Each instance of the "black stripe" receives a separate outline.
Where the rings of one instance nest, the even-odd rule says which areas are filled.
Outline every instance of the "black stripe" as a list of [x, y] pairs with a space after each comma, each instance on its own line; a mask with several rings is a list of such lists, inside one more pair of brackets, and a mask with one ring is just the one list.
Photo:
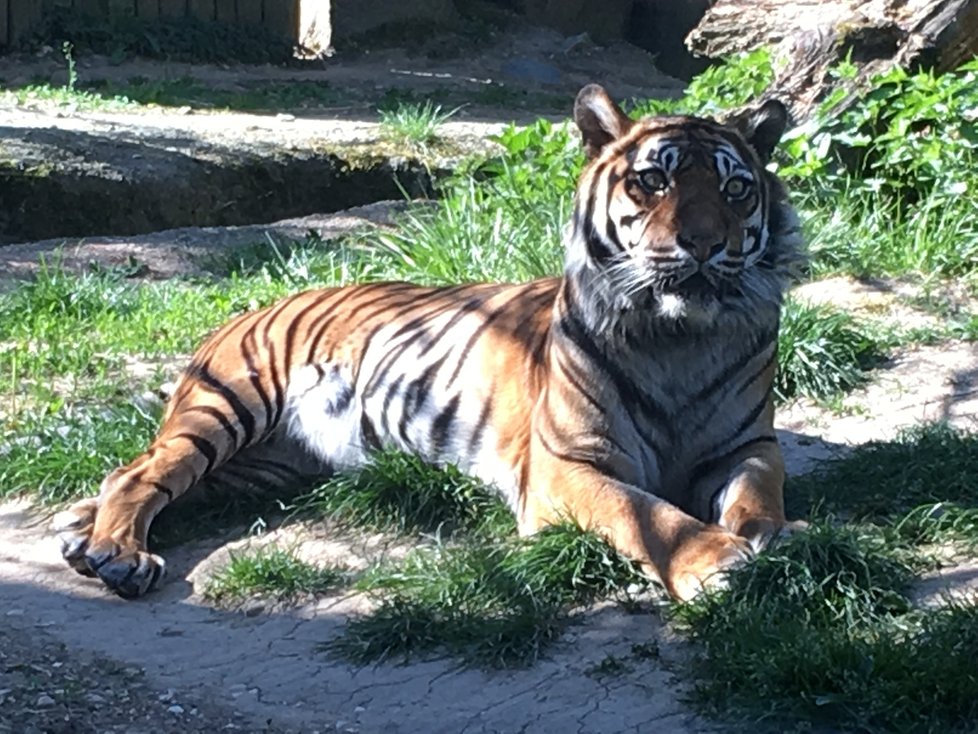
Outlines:
[[364, 445], [370, 450], [379, 450], [382, 446], [380, 439], [372, 423], [366, 413], [362, 411], [361, 416], [361, 434]]
[[[328, 298], [336, 292], [334, 291], [323, 291], [314, 298], [312, 302], [302, 308], [293, 318], [286, 331], [285, 340], [284, 365], [287, 374], [291, 371], [294, 347], [297, 334], [302, 320], [313, 310], [319, 307]], [[332, 312], [328, 309], [327, 313]]]
[[721, 372], [717, 375], [706, 385], [692, 395], [688, 402], [694, 405], [706, 400], [750, 364], [758, 355], [771, 346], [776, 338], [769, 332], [765, 332], [759, 338], [756, 348], [748, 349], [734, 361], [726, 364]]
[[[369, 398], [381, 387], [400, 356], [409, 348], [422, 339], [431, 337], [430, 333], [421, 328], [429, 319], [454, 307], [453, 302], [445, 305], [437, 312], [426, 312], [410, 321], [407, 325], [402, 326], [391, 339], [404, 335], [411, 331], [415, 332], [401, 342], [398, 346], [387, 353], [375, 369], [364, 391], [364, 397]], [[373, 329], [365, 340], [365, 352], [369, 347], [369, 343], [381, 329], [385, 328], [413, 310], [425, 306], [421, 299], [414, 299], [410, 304], [385, 318], [382, 323]], [[460, 289], [472, 287], [467, 285], [449, 289], [440, 289], [432, 291], [424, 297], [425, 301], [433, 297], [452, 294]]]
[[208, 440], [196, 434], [188, 432], [182, 432], [175, 435], [174, 438], [182, 438], [191, 442], [195, 447], [204, 457], [207, 463], [204, 474], [210, 473], [217, 461], [218, 454], [214, 445]]
[[431, 390], [438, 373], [447, 358], [447, 354], [440, 359], [426, 367], [419, 377], [410, 382], [405, 389], [404, 405], [398, 428], [399, 434], [404, 442], [408, 444], [407, 429], [417, 413], [430, 396]]
[[[482, 439], [489, 422], [492, 411], [493, 402], [491, 397], [484, 401], [483, 406], [478, 419], [472, 433], [469, 438], [467, 448], [467, 452], [469, 456], [473, 456], [481, 447]], [[495, 384], [490, 386], [489, 395], [493, 395], [495, 391]]]
[[385, 436], [391, 436], [390, 423], [390, 415], [389, 417], [390, 406], [396, 395], [404, 378], [404, 375], [399, 375], [388, 387], [383, 403], [381, 415], [381, 420], [383, 431]]
[[590, 457], [562, 451], [551, 445], [543, 435], [538, 432], [537, 437], [546, 451], [558, 459], [562, 461], [589, 466], [603, 476], [615, 479], [618, 478], [613, 468], [605, 461], [597, 457]]
[[554, 355], [558, 365], [573, 388], [590, 404], [603, 415], [607, 415], [607, 410], [587, 388], [581, 381], [576, 373], [578, 368], [573, 362], [564, 358], [560, 350], [555, 350]]
[[156, 490], [166, 495], [168, 503], [173, 501], [174, 494], [172, 490], [166, 486], [158, 482], [153, 482], [152, 485]]
[[777, 443], [776, 437], [767, 435], [750, 439], [740, 443], [718, 456], [705, 459], [695, 464], [689, 476], [689, 485], [692, 489], [698, 482], [704, 479], [739, 452], [754, 444], [765, 443]]
[[740, 395], [750, 387], [767, 370], [777, 361], [777, 347], [776, 341], [767, 360], [745, 380], [741, 386], [736, 390], [735, 394]]
[[213, 392], [220, 395], [230, 405], [245, 433], [243, 446], [251, 444], [255, 437], [255, 420], [254, 416], [241, 400], [237, 394], [223, 383], [215, 378], [205, 364], [192, 365], [187, 369], [187, 374], [197, 379]]
[[[360, 317], [360, 312], [367, 307], [395, 298], [404, 291], [418, 289], [418, 286], [406, 283], [393, 283], [385, 282], [358, 286], [349, 286], [343, 294], [330, 304], [330, 308], [311, 322], [308, 328], [310, 335], [308, 353], [305, 362], [309, 363], [313, 362], [320, 344], [326, 333], [336, 320], [341, 318], [346, 322], [351, 324]], [[354, 296], [363, 294], [378, 289], [384, 290], [380, 295], [365, 302], [356, 304], [352, 310], [338, 313], [338, 307]], [[387, 307], [386, 303], [379, 311]], [[364, 319], [360, 318], [361, 324]]]
[[[470, 354], [475, 345], [490, 327], [500, 318], [516, 307], [514, 297], [526, 296], [528, 289], [514, 288], [507, 296], [505, 302], [486, 316], [482, 323], [475, 329], [458, 355], [455, 368], [447, 384], [448, 389], [453, 386]], [[529, 296], [530, 303], [520, 303], [521, 310], [528, 314], [532, 314], [537, 310], [536, 302], [552, 298], [551, 293], [545, 290], [539, 293], [534, 293]], [[530, 329], [533, 334], [534, 322], [531, 317], [521, 321], [520, 332], [523, 328]]]
[[228, 419], [223, 412], [214, 406], [198, 405], [196, 406], [191, 406], [185, 409], [184, 413], [200, 412], [206, 415], [218, 422], [228, 435], [235, 449], [237, 448], [238, 436], [238, 432], [236, 428]]
[[265, 411], [264, 418], [265, 423], [262, 434], [268, 433], [271, 423], [272, 413], [271, 401], [261, 382], [259, 371], [255, 358], [258, 349], [257, 338], [255, 334], [258, 327], [258, 321], [245, 333], [239, 349], [248, 370], [248, 379], [253, 389], [262, 403]]
[[431, 431], [431, 437], [432, 451], [437, 456], [444, 452], [448, 443], [453, 425], [457, 415], [460, 403], [460, 397], [457, 393], [450, 400], [444, 409], [439, 412], [432, 424]]
[[445, 337], [449, 330], [459, 323], [466, 315], [481, 308], [495, 293], [491, 292], [490, 293], [472, 297], [464, 303], [438, 333], [434, 334], [431, 340], [421, 351], [419, 356], [423, 356], [436, 344]]

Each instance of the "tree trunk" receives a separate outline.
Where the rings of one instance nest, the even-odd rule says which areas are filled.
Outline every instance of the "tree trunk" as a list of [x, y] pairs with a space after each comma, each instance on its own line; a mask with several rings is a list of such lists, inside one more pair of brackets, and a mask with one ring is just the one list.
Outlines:
[[718, 0], [688, 36], [687, 45], [695, 54], [718, 58], [764, 46], [775, 46], [777, 78], [765, 96], [777, 96], [788, 102], [795, 120], [799, 122], [810, 116], [816, 105], [837, 83], [826, 74], [831, 66], [848, 57], [856, 66], [858, 73], [853, 88], [872, 76], [896, 66], [911, 68], [922, 66], [946, 72], [978, 54], [978, 0], [874, 0], [867, 2], [852, 0]]

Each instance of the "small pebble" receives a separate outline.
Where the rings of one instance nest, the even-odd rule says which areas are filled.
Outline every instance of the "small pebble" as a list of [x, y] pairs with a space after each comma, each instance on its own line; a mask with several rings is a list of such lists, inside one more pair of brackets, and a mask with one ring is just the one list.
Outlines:
[[180, 715], [184, 713], [183, 707], [179, 705], [173, 705], [167, 708], [167, 710], [170, 713], [176, 715]]
[[55, 700], [50, 696], [46, 694], [41, 694], [37, 699], [35, 703], [36, 707], [49, 707], [55, 705]]

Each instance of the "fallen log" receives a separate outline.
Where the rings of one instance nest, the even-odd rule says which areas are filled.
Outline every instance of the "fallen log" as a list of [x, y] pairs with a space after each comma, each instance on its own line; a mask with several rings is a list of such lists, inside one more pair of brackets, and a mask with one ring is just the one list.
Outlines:
[[909, 69], [932, 68], [939, 72], [950, 70], [978, 54], [978, 0], [827, 0], [717, 0], [685, 40], [692, 53], [716, 59], [765, 46], [774, 47], [776, 79], [765, 95], [777, 96], [788, 102], [796, 122], [804, 121], [840, 81], [829, 76], [829, 68], [847, 59], [856, 67], [856, 75], [845, 83], [857, 90], [867, 80], [896, 66]]

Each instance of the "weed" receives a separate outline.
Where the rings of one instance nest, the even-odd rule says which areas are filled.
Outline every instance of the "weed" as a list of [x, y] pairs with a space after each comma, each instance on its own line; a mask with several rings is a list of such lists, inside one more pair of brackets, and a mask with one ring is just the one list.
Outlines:
[[107, 473], [142, 452], [155, 432], [160, 416], [134, 405], [117, 405], [99, 408], [90, 406], [74, 407], [55, 404], [48, 413], [34, 417], [22, 414], [17, 433], [0, 437], [0, 497], [27, 492], [44, 502], [61, 502], [92, 494]]
[[882, 534], [823, 523], [783, 543], [731, 575], [729, 589], [674, 608], [674, 617], [703, 648], [696, 667], [699, 678], [695, 694], [697, 702], [710, 709], [732, 711], [752, 720], [769, 717], [866, 730], [920, 731], [950, 731], [971, 725], [978, 710], [974, 692], [978, 678], [966, 652], [973, 636], [978, 606], [950, 606], [926, 616], [912, 611], [904, 593], [913, 570], [886, 542]]
[[438, 128], [452, 116], [458, 109], [444, 112], [441, 107], [426, 101], [423, 105], [413, 104], [400, 104], [392, 109], [383, 109], [379, 110], [381, 132], [383, 136], [396, 143], [416, 147], [423, 149], [437, 139]]
[[207, 598], [221, 603], [238, 602], [254, 596], [270, 597], [280, 600], [293, 600], [300, 596], [320, 594], [343, 583], [348, 575], [345, 571], [331, 566], [316, 566], [299, 559], [293, 550], [288, 550], [272, 545], [265, 545], [242, 552], [231, 553], [229, 562], [209, 580], [204, 592]]

